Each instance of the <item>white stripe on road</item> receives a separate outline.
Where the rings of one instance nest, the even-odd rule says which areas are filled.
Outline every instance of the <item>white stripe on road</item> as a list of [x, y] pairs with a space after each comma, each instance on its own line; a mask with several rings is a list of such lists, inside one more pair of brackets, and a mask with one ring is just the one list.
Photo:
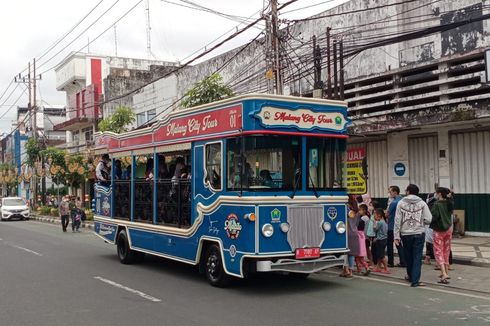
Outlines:
[[99, 276], [95, 276], [94, 278], [110, 285], [114, 286], [114, 287], [122, 289], [146, 299], [153, 302], [161, 302], [161, 300], [137, 290], [127, 287], [123, 285], [110, 280]]
[[[426, 286], [424, 287], [418, 287], [415, 289], [421, 289], [431, 291], [444, 293], [462, 296], [490, 301], [490, 297], [458, 292], [449, 290], [439, 289], [431, 287]], [[368, 277], [360, 276], [356, 276], [356, 278], [360, 278], [364, 280], [368, 280], [373, 281], [390, 284], [397, 285], [405, 286], [406, 287], [410, 287], [410, 284], [403, 282], [392, 281], [388, 280]], [[330, 274], [339, 274], [334, 272], [329, 271], [324, 272]], [[470, 291], [472, 290], [468, 290], [466, 291]]]
[[8, 244], [9, 246], [25, 251], [33, 254], [39, 256], [43, 256], [42, 254], [32, 250], [19, 246], [12, 244]]

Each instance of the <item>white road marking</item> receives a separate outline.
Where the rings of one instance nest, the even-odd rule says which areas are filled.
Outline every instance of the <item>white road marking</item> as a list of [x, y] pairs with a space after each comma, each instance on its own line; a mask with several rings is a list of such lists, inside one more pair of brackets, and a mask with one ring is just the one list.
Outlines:
[[99, 276], [94, 276], [94, 279], [96, 279], [113, 286], [124, 290], [137, 295], [143, 298], [153, 302], [161, 302], [161, 300], [137, 290], [127, 287], [123, 285], [110, 280]]
[[33, 254], [39, 256], [43, 256], [42, 254], [32, 250], [19, 246], [12, 244], [8, 244], [9, 246], [25, 251]]
[[[490, 296], [484, 296], [473, 294], [463, 293], [454, 291], [435, 288], [425, 286], [427, 287], [419, 287], [416, 289], [421, 289], [431, 291], [450, 294], [462, 296], [490, 301]], [[410, 287], [409, 283], [393, 281], [382, 279], [373, 278], [361, 276], [356, 276], [357, 278], [361, 278], [361, 279], [396, 285], [402, 285], [400, 286]], [[329, 271], [324, 272], [327, 273], [334, 274], [338, 274], [337, 273]]]

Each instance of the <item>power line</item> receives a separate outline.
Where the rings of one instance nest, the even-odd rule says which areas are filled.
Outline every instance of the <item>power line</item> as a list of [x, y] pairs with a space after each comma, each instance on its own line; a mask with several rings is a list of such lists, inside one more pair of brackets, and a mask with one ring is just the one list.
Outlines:
[[336, 1], [337, 0], [326, 0], [328, 1], [323, 1], [323, 2], [307, 6], [300, 8], [294, 9], [287, 11], [281, 13], [284, 14], [285, 14], [302, 10], [311, 8], [317, 6]]
[[[127, 11], [118, 19], [107, 28], [103, 31], [97, 36], [91, 40], [85, 45], [81, 47], [81, 48], [73, 52], [79, 52], [94, 42], [103, 35], [115, 25], [125, 17], [139, 5], [143, 0], [139, 0], [138, 2]], [[53, 66], [43, 71], [41, 74], [43, 74], [53, 69], [56, 65]]]
[[107, 9], [94, 21], [80, 33], [70, 42], [48, 59], [39, 65], [38, 68], [40, 68], [45, 65], [76, 41], [89, 29], [94, 25], [105, 15], [121, 0], [117, 0]]
[[339, 13], [317, 16], [301, 19], [292, 20], [292, 22], [299, 22], [315, 20], [326, 18], [328, 18], [350, 14], [363, 12], [370, 11], [378, 9], [383, 8], [405, 4], [417, 1], [420, 1], [418, 0], [404, 0], [404, 1], [382, 5], [372, 7], [368, 8], [358, 9], [350, 11], [347, 11]]
[[89, 12], [85, 15], [73, 26], [69, 29], [69, 31], [64, 34], [56, 41], [44, 51], [44, 53], [37, 57], [37, 60], [40, 60], [46, 55], [55, 47], [61, 42], [72, 32], [93, 12], [104, 0], [100, 0]]

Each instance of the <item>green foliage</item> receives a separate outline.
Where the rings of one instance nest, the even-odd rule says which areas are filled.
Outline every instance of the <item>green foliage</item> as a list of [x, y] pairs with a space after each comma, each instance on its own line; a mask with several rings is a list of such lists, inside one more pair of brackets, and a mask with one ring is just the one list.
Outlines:
[[53, 216], [59, 216], [59, 212], [57, 208], [51, 208], [50, 210], [50, 214]]
[[121, 106], [116, 109], [113, 115], [106, 118], [101, 121], [98, 126], [100, 131], [104, 132], [105, 131], [110, 131], [116, 133], [120, 133], [128, 131], [128, 125], [132, 124], [136, 120], [134, 112], [128, 107]]
[[228, 86], [223, 83], [222, 78], [218, 73], [215, 73], [203, 80], [194, 84], [190, 90], [186, 92], [185, 97], [182, 101], [182, 106], [185, 108], [206, 104], [211, 102], [220, 100], [225, 98], [234, 96], [232, 88]]
[[51, 207], [45, 206], [41, 206], [39, 209], [40, 214], [43, 215], [50, 215], [51, 213]]
[[38, 140], [33, 138], [29, 138], [26, 142], [25, 144], [26, 152], [26, 163], [30, 166], [34, 166], [35, 162], [40, 160], [41, 156], [40, 154], [42, 149], [41, 144]]

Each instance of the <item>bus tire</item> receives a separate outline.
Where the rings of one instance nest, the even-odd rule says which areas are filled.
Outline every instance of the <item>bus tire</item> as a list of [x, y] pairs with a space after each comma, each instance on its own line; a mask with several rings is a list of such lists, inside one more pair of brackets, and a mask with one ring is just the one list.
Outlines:
[[219, 287], [225, 287], [229, 284], [230, 280], [230, 276], [225, 272], [220, 251], [219, 246], [215, 244], [211, 244], [207, 249], [204, 262], [204, 270], [206, 277], [208, 281], [212, 286]]
[[122, 264], [131, 264], [135, 262], [136, 260], [136, 252], [130, 249], [127, 235], [126, 230], [125, 231], [124, 229], [119, 232], [116, 243], [117, 248], [117, 252], [119, 259]]

